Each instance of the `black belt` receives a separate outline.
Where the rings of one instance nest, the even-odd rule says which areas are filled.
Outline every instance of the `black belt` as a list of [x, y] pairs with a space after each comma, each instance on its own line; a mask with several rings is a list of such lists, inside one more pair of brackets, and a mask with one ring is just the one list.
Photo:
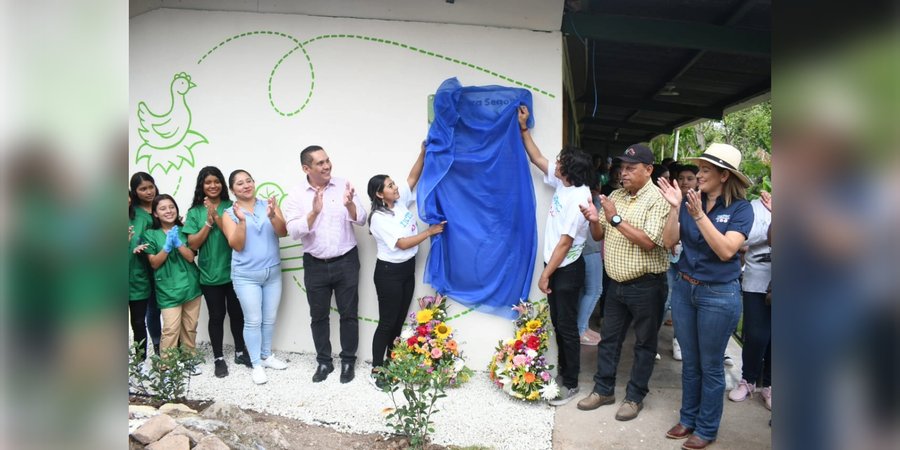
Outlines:
[[655, 280], [660, 278], [665, 275], [665, 273], [655, 274], [645, 274], [636, 278], [618, 283], [621, 285], [629, 285], [641, 282]]
[[318, 258], [310, 254], [306, 253], [305, 252], [304, 257], [308, 257], [312, 260], [316, 262], [325, 263], [330, 263], [338, 261], [356, 251], [358, 247], [354, 247], [342, 255], [331, 258]]

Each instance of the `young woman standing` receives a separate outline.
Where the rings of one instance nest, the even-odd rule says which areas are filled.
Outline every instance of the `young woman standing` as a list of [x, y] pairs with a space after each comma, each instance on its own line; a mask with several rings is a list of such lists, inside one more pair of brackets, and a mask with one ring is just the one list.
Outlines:
[[224, 324], [226, 312], [230, 319], [230, 326], [235, 346], [235, 363], [252, 367], [249, 356], [245, 351], [243, 335], [244, 317], [231, 280], [231, 266], [232, 250], [221, 230], [222, 215], [232, 204], [227, 192], [224, 176], [217, 167], [208, 166], [201, 169], [198, 175], [192, 204], [187, 214], [183, 231], [188, 235], [188, 246], [198, 252], [197, 258], [200, 274], [200, 285], [209, 313], [208, 329], [214, 358], [214, 373], [217, 378], [229, 375], [223, 352]]
[[228, 219], [221, 221], [222, 230], [232, 250], [231, 276], [244, 316], [243, 335], [252, 365], [252, 380], [257, 384], [267, 383], [264, 367], [279, 370], [287, 369], [287, 364], [279, 360], [272, 354], [271, 345], [282, 289], [279, 238], [287, 235], [286, 221], [274, 197], [266, 201], [256, 198], [255, 182], [248, 172], [236, 169], [229, 176], [229, 186], [236, 198], [232, 207], [225, 209]]
[[446, 222], [436, 224], [419, 233], [416, 218], [408, 209], [415, 201], [413, 190], [419, 179], [424, 165], [425, 147], [424, 142], [418, 157], [411, 170], [405, 183], [398, 185], [388, 175], [375, 175], [369, 180], [367, 192], [371, 202], [371, 213], [369, 217], [370, 232], [376, 240], [377, 256], [374, 278], [379, 306], [379, 322], [373, 337], [373, 371], [369, 379], [379, 390], [383, 387], [374, 375], [377, 369], [384, 365], [384, 360], [394, 341], [399, 336], [412, 299], [415, 283], [415, 258], [419, 244], [431, 236], [442, 233]]
[[682, 403], [679, 422], [665, 434], [672, 439], [688, 439], [681, 448], [690, 450], [705, 448], [716, 440], [723, 409], [725, 383], [722, 356], [741, 315], [741, 262], [738, 253], [749, 235], [754, 219], [753, 209], [744, 194], [751, 181], [738, 170], [741, 160], [741, 152], [730, 145], [714, 143], [697, 159], [699, 192], [688, 190], [685, 196], [680, 188], [663, 178], [658, 181], [661, 191], [671, 207], [663, 233], [664, 247], [672, 248], [680, 241], [683, 248], [677, 267], [679, 272], [672, 291], [672, 311], [675, 333], [681, 347], [683, 360], [682, 377]]
[[[154, 180], [150, 175], [144, 172], [137, 172], [131, 178], [130, 183], [128, 212], [129, 216], [129, 302], [130, 320], [134, 343], [143, 341], [143, 346], [138, 350], [137, 359], [144, 360], [146, 355], [147, 339], [148, 306], [151, 302], [155, 311], [156, 334], [153, 338], [154, 348], [158, 348], [160, 335], [159, 314], [155, 304], [155, 297], [150, 268], [145, 257], [142, 253], [145, 247], [141, 245], [141, 236], [152, 224], [153, 220], [150, 213], [153, 198], [157, 195], [157, 191]], [[151, 327], [151, 336], [154, 328]]]
[[[195, 349], [196, 331], [200, 310], [199, 272], [194, 263], [194, 252], [186, 245], [187, 237], [180, 229], [182, 223], [178, 207], [171, 195], [163, 194], [156, 197], [152, 202], [153, 220], [152, 227], [144, 232], [143, 239], [146, 246], [144, 250], [154, 271], [157, 303], [162, 313], [163, 323], [161, 342], [161, 351], [178, 345], [190, 349]], [[194, 374], [198, 374], [200, 369], [195, 369]]]

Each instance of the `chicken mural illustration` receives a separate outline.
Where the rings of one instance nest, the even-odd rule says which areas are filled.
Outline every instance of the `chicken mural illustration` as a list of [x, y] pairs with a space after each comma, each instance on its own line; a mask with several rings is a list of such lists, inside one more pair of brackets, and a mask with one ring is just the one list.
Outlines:
[[167, 173], [172, 169], [180, 169], [185, 162], [193, 168], [195, 162], [192, 148], [198, 144], [209, 142], [203, 135], [191, 129], [192, 116], [186, 97], [187, 93], [196, 86], [187, 73], [181, 72], [174, 75], [170, 85], [170, 103], [168, 109], [162, 113], [153, 112], [143, 100], [138, 105], [137, 115], [139, 123], [138, 134], [143, 142], [137, 150], [135, 163], [146, 160], [148, 172], [152, 173], [157, 167]]

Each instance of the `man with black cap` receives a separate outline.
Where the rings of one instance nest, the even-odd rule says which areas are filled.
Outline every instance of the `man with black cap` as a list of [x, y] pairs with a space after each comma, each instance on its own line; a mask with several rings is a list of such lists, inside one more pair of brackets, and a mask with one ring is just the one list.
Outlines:
[[605, 268], [611, 280], [607, 294], [598, 353], [598, 365], [593, 392], [578, 403], [578, 409], [589, 410], [615, 403], [614, 393], [616, 373], [622, 347], [629, 325], [633, 324], [635, 330], [634, 361], [625, 397], [615, 416], [616, 420], [625, 421], [636, 418], [643, 407], [643, 399], [649, 391], [648, 383], [653, 371], [657, 349], [657, 337], [660, 317], [667, 293], [666, 273], [668, 262], [661, 235], [669, 213], [669, 206], [656, 187], [650, 182], [654, 159], [652, 152], [646, 145], [636, 144], [627, 148], [622, 156], [617, 157], [621, 162], [621, 188], [614, 191], [607, 197], [600, 194], [601, 215], [590, 201], [581, 208], [595, 240], [605, 239]]

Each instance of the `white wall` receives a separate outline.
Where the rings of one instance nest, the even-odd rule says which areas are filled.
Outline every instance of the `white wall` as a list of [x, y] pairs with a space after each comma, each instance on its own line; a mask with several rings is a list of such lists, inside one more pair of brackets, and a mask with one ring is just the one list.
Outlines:
[[[302, 176], [298, 152], [309, 144], [323, 145], [333, 162], [335, 176], [350, 179], [366, 204], [365, 184], [372, 175], [383, 172], [402, 179], [407, 173], [428, 130], [426, 100], [444, 79], [457, 76], [463, 85], [516, 85], [490, 73], [391, 44], [352, 37], [323, 38], [304, 44], [309, 62], [299, 49], [282, 62], [272, 81], [271, 99], [279, 109], [291, 113], [306, 102], [302, 111], [286, 117], [276, 112], [270, 104], [268, 80], [280, 58], [297, 46], [290, 38], [269, 34], [244, 36], [211, 49], [232, 36], [261, 30], [285, 33], [302, 42], [324, 35], [346, 34], [394, 41], [462, 61], [534, 87], [535, 140], [547, 156], [557, 153], [562, 140], [561, 45], [560, 33], [442, 24], [268, 14], [160, 9], [130, 19], [130, 74], [129, 173], [149, 170], [145, 161], [134, 161], [141, 142], [136, 111], [141, 100], [155, 113], [164, 113], [170, 105], [169, 85], [175, 73], [187, 72], [197, 86], [185, 95], [193, 117], [190, 128], [209, 140], [193, 147], [194, 165], [186, 163], [165, 173], [157, 167], [152, 173], [163, 193], [173, 193], [184, 213], [189, 205], [198, 169], [206, 165], [216, 165], [227, 175], [236, 168], [247, 169], [259, 183], [271, 182], [288, 191]], [[306, 299], [302, 287], [301, 260], [301, 247], [282, 249], [284, 291], [274, 342], [275, 349], [313, 352]], [[483, 371], [498, 340], [513, 333], [508, 320], [474, 312], [451, 321], [472, 368]], [[377, 302], [372, 278], [376, 247], [366, 228], [356, 228], [361, 260], [359, 317], [377, 319]], [[532, 167], [536, 189], [538, 233], [540, 244], [550, 192]], [[374, 322], [360, 319], [359, 357], [370, 360]], [[429, 244], [423, 243], [418, 260], [416, 297], [431, 293], [430, 286], [420, 283]], [[340, 351], [336, 311], [332, 315], [332, 343], [335, 354]], [[201, 341], [206, 339], [206, 315], [205, 305], [198, 329]], [[537, 299], [545, 297], [534, 287], [530, 297]], [[453, 303], [451, 315], [467, 309]], [[285, 237], [282, 247], [300, 244]], [[539, 250], [535, 270], [543, 267]]]

